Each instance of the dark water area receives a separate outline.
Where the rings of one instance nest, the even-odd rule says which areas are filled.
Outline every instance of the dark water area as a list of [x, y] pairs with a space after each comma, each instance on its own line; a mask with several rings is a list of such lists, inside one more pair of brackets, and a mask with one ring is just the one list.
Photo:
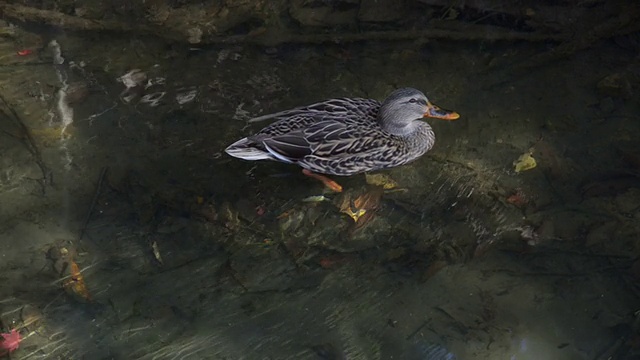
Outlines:
[[[148, 31], [80, 31], [14, 20], [9, 5], [0, 4], [5, 13], [0, 36], [0, 332], [0, 359], [19, 333], [19, 348], [9, 350], [12, 359], [637, 359], [639, 352], [640, 161], [640, 44], [638, 32], [613, 33], [578, 45], [548, 31], [549, 41], [532, 41], [538, 27], [505, 10], [500, 17], [488, 17], [470, 2], [466, 7], [436, 6], [438, 19], [510, 29], [513, 40], [489, 31], [463, 39], [430, 38], [425, 33], [393, 34], [393, 38], [364, 39], [385, 26], [355, 30], [335, 23], [337, 41], [321, 41], [309, 30], [319, 13], [290, 11], [302, 30], [284, 40], [264, 45], [241, 36], [256, 23], [269, 27], [258, 18], [228, 30], [230, 42], [220, 36], [178, 41], [179, 30], [155, 36]], [[461, 114], [456, 121], [427, 120], [437, 137], [433, 149], [414, 162], [391, 169], [345, 177], [330, 177], [344, 187], [339, 193], [302, 174], [299, 166], [272, 161], [242, 161], [223, 152], [230, 143], [260, 131], [269, 121], [251, 122], [252, 118], [341, 96], [380, 100], [402, 86], [420, 90], [435, 104]], [[333, 22], [353, 8], [332, 5]], [[311, 5], [327, 11], [325, 1]], [[540, 11], [526, 15], [539, 20]]]

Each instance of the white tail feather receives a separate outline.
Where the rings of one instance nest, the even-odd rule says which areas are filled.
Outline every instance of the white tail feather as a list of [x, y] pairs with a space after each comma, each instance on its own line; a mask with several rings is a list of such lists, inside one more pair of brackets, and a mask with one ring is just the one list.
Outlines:
[[292, 161], [275, 151], [266, 144], [264, 144], [265, 147], [272, 156], [281, 161], [287, 163], [292, 163]]
[[258, 160], [274, 160], [273, 156], [268, 152], [266, 152], [251, 146], [250, 142], [246, 137], [235, 142], [226, 148], [225, 151], [227, 154], [236, 158], [253, 161]]

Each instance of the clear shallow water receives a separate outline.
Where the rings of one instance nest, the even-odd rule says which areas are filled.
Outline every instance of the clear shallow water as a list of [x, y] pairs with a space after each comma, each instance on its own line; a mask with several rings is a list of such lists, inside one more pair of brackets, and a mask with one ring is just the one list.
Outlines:
[[[455, 43], [419, 45], [410, 43], [274, 48], [233, 47], [192, 49], [151, 40], [104, 37], [85, 39], [61, 34], [57, 39], [64, 62], [57, 61], [55, 46], [31, 57], [14, 57], [16, 44], [6, 39], [2, 48], [11, 69], [2, 84], [3, 95], [29, 129], [42, 161], [52, 173], [52, 182], [35, 181], [42, 176], [14, 118], [3, 118], [2, 230], [4, 283], [1, 306], [3, 329], [18, 327], [26, 338], [12, 358], [109, 358], [352, 359], [435, 358], [440, 346], [462, 359], [584, 359], [627, 349], [638, 300], [634, 289], [638, 184], [633, 160], [637, 153], [637, 103], [600, 94], [596, 82], [626, 65], [632, 56], [612, 43], [513, 78], [507, 66], [488, 66], [495, 59], [516, 63], [541, 50], [537, 47]], [[432, 122], [438, 141], [433, 151], [416, 163], [386, 172], [406, 191], [384, 193], [373, 220], [359, 228], [338, 209], [343, 196], [356, 196], [371, 191], [363, 176], [341, 179], [346, 195], [325, 194], [331, 201], [311, 203], [302, 200], [325, 192], [320, 184], [302, 176], [297, 168], [281, 164], [244, 162], [226, 157], [221, 150], [234, 140], [260, 128], [246, 122], [251, 117], [342, 95], [381, 98], [399, 85], [423, 89], [435, 103], [463, 114], [456, 123]], [[59, 111], [60, 90], [79, 81], [88, 91], [72, 104], [72, 122]], [[79, 265], [90, 298], [66, 285], [72, 261]], [[516, 174], [513, 162], [531, 149], [538, 167]], [[147, 75], [141, 86], [126, 89], [134, 68]]]

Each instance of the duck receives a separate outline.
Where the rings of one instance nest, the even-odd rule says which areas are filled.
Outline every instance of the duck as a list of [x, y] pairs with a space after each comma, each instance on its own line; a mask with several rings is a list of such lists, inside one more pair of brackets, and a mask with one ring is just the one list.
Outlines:
[[364, 98], [333, 98], [309, 105], [252, 118], [250, 122], [269, 120], [274, 121], [256, 133], [235, 141], [224, 150], [231, 157], [252, 161], [269, 160], [292, 164], [302, 167], [305, 175], [316, 178], [335, 191], [341, 191], [343, 187], [324, 175], [347, 176], [391, 168], [407, 164], [419, 158], [432, 149], [435, 142], [434, 129], [423, 119], [432, 118], [447, 120], [456, 120], [461, 116], [456, 112], [443, 109], [435, 105], [419, 90], [412, 88], [399, 88], [392, 92], [382, 101]]

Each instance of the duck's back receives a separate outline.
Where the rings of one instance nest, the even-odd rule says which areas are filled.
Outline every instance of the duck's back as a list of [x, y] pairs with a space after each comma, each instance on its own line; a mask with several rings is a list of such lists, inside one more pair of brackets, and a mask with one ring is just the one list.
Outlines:
[[336, 98], [307, 106], [267, 115], [254, 119], [257, 120], [267, 120], [272, 119], [277, 121], [262, 129], [256, 135], [278, 136], [286, 134], [296, 130], [307, 128], [320, 121], [331, 120], [360, 127], [377, 126], [377, 117], [380, 107], [380, 102], [374, 99], [352, 98]]

